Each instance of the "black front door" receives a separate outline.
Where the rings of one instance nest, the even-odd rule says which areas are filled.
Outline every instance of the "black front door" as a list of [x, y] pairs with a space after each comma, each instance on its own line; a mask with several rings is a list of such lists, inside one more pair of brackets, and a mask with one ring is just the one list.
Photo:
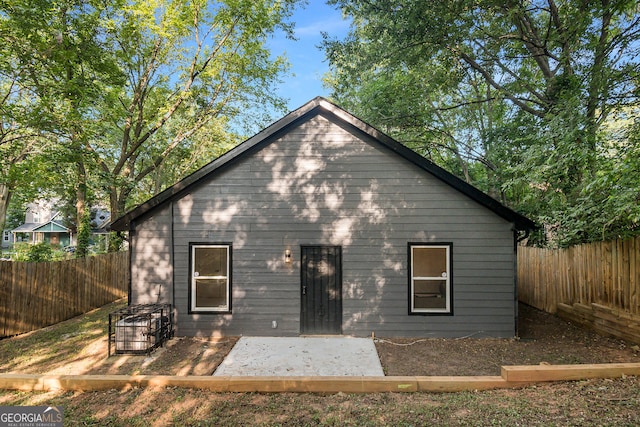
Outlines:
[[342, 316], [342, 251], [340, 246], [301, 246], [301, 334], [341, 334]]

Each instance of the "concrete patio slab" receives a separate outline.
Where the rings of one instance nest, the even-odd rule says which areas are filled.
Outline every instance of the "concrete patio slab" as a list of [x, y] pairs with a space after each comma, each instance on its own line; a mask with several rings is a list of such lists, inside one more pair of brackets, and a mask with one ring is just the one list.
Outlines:
[[219, 376], [385, 376], [373, 341], [368, 338], [334, 337], [241, 337], [231, 351], [212, 375]]

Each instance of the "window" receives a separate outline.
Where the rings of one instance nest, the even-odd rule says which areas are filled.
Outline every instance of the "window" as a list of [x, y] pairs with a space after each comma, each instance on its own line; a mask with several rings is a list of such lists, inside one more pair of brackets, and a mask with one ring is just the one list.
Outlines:
[[410, 314], [452, 314], [451, 258], [451, 244], [409, 244], [409, 253], [410, 258], [409, 297]]
[[231, 311], [231, 268], [231, 245], [221, 244], [191, 244], [190, 297], [190, 312], [222, 312], [227, 313]]

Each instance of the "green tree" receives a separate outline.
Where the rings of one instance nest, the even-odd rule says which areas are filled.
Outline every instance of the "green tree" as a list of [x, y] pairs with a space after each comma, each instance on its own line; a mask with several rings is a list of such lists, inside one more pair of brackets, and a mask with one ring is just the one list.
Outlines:
[[[29, 126], [33, 119], [32, 108], [33, 104], [29, 93], [21, 88], [17, 71], [15, 65], [7, 51], [7, 45], [0, 45], [0, 232], [4, 229], [7, 212], [14, 192], [17, 187], [29, 183], [20, 179], [24, 176], [20, 173], [20, 168], [38, 148], [38, 134]], [[4, 21], [0, 20], [0, 34], [4, 29]]]
[[[335, 0], [336, 4], [354, 20], [352, 30], [345, 40], [325, 39], [324, 46], [332, 69], [328, 82], [336, 99], [347, 105], [358, 102], [364, 118], [408, 142], [417, 137], [423, 147], [423, 152], [470, 181], [538, 219], [565, 230], [556, 235], [556, 241], [562, 244], [594, 238], [593, 233], [576, 233], [579, 228], [562, 219], [570, 213], [579, 214], [588, 187], [599, 173], [612, 165], [602, 156], [608, 135], [602, 132], [602, 124], [613, 114], [638, 102], [639, 49], [640, 19], [636, 1], [535, 1], [531, 2], [459, 0], [450, 2], [371, 0]], [[600, 210], [597, 214], [605, 218], [607, 212]]]
[[[41, 0], [17, 1], [3, 1], [0, 11], [2, 41], [7, 62], [15, 66], [18, 84], [23, 92], [29, 94], [36, 116], [29, 126], [57, 144], [56, 157], [74, 165], [74, 181], [77, 224], [81, 223], [87, 211], [88, 165], [90, 160], [84, 147], [95, 127], [91, 125], [95, 118], [95, 101], [103, 96], [106, 88], [123, 80], [122, 75], [106, 46], [102, 26], [107, 11], [101, 2], [91, 0], [50, 2]], [[84, 252], [78, 251], [77, 256], [85, 256]], [[55, 176], [55, 168], [48, 173]]]
[[[272, 59], [265, 45], [266, 37], [278, 28], [289, 29], [283, 22], [290, 15], [294, 1], [230, 1], [213, 2], [203, 1], [183, 1], [131, 2], [112, 17], [114, 27], [110, 35], [118, 64], [128, 77], [126, 83], [115, 91], [101, 108], [104, 116], [102, 137], [89, 142], [86, 146], [97, 163], [109, 197], [112, 214], [115, 218], [131, 205], [131, 197], [139, 184], [172, 156], [189, 156], [188, 146], [198, 139], [198, 133], [207, 129], [222, 128], [228, 120], [257, 104], [283, 106], [283, 101], [270, 93], [278, 77], [286, 68], [286, 62], [281, 58]], [[223, 142], [229, 138], [221, 134]]]
[[[273, 95], [272, 87], [288, 66], [284, 58], [272, 58], [265, 45], [268, 36], [279, 29], [289, 32], [291, 27], [286, 22], [297, 0], [228, 0], [215, 2], [203, 0], [123, 0], [107, 3], [96, 0], [66, 0], [52, 3], [46, 0], [6, 0], [0, 7], [0, 42], [8, 69], [16, 69], [17, 83], [29, 93], [39, 120], [29, 125], [57, 145], [51, 158], [58, 162], [63, 194], [73, 189], [77, 226], [82, 225], [93, 197], [106, 194], [114, 219], [141, 198], [140, 192], [156, 192], [190, 169], [182, 161], [194, 166], [202, 163], [202, 159], [194, 159], [194, 153], [213, 152], [238, 140], [229, 131], [229, 122], [257, 105], [284, 109], [284, 101]], [[67, 165], [74, 166], [70, 181]], [[84, 256], [80, 247], [76, 255]]]
[[228, 131], [226, 123], [220, 120], [211, 121], [190, 138], [186, 140], [174, 149], [171, 155], [167, 156], [146, 178], [139, 182], [128, 203], [133, 205], [141, 203], [162, 191], [169, 185], [176, 182], [228, 151], [240, 142], [240, 137]]

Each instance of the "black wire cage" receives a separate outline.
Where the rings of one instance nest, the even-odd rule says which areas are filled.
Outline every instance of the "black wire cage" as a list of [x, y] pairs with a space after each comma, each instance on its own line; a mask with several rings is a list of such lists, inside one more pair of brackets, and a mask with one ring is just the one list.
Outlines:
[[174, 331], [173, 313], [171, 304], [158, 304], [147, 304], [131, 305], [109, 314], [108, 356], [115, 354], [149, 354], [156, 348], [163, 346], [166, 341], [173, 337]]

